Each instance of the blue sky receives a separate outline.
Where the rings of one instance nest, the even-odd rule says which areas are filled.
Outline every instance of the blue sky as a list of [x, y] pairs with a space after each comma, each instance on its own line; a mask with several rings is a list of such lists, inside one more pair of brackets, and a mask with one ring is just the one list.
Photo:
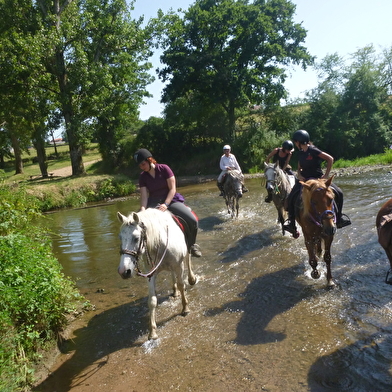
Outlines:
[[[373, 44], [377, 51], [392, 48], [392, 25], [391, 21], [392, 9], [392, 0], [330, 0], [326, 1], [316, 0], [291, 0], [296, 6], [295, 22], [301, 22], [304, 28], [308, 30], [305, 45], [312, 56], [316, 56], [319, 61], [328, 54], [337, 53], [349, 61], [350, 55], [366, 45]], [[166, 0], [162, 2], [155, 0], [135, 0], [132, 16], [136, 18], [144, 14], [146, 20], [155, 16], [159, 8], [165, 12], [171, 9], [175, 10], [179, 8], [186, 9], [195, 1], [185, 0]], [[291, 98], [303, 96], [304, 91], [309, 90], [317, 86], [317, 78], [314, 72], [310, 69], [305, 72], [298, 68], [291, 70], [291, 75], [285, 85], [289, 92]], [[161, 116], [162, 106], [159, 102], [163, 85], [158, 79], [147, 88], [154, 97], [145, 100], [145, 104], [140, 109], [140, 118], [145, 120], [152, 116]], [[153, 64], [152, 72], [155, 76], [154, 70], [160, 66], [159, 59], [159, 52], [150, 60]]]

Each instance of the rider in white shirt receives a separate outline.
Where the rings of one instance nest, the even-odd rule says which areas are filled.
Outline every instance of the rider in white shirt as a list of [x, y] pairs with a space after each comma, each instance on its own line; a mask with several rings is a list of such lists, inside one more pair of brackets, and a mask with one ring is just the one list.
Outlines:
[[222, 148], [224, 153], [220, 160], [220, 166], [221, 172], [217, 180], [217, 186], [221, 192], [220, 196], [224, 196], [224, 192], [223, 188], [224, 178], [228, 171], [233, 170], [238, 170], [241, 176], [242, 188], [242, 193], [248, 192], [248, 189], [243, 185], [244, 177], [242, 171], [236, 159], [235, 155], [231, 153], [231, 149], [230, 145], [226, 145]]

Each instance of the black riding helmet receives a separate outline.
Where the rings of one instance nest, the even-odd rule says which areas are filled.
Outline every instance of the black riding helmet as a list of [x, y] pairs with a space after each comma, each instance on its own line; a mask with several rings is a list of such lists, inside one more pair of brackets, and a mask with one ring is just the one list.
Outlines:
[[292, 141], [291, 140], [287, 140], [283, 142], [282, 147], [284, 150], [288, 151], [292, 151], [294, 149], [294, 145]]
[[146, 149], [142, 148], [138, 150], [137, 150], [134, 155], [134, 160], [135, 160], [137, 164], [139, 164], [146, 160], [147, 158], [152, 157], [152, 154]]
[[293, 140], [299, 142], [303, 144], [309, 143], [310, 139], [308, 132], [304, 130], [299, 130], [295, 132], [293, 136]]

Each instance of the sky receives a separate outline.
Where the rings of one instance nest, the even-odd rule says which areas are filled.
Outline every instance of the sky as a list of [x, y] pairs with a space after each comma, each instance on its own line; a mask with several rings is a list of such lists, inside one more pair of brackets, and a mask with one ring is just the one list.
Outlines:
[[[336, 53], [350, 62], [351, 54], [371, 43], [380, 54], [383, 49], [388, 49], [392, 47], [392, 25], [391, 21], [392, 9], [392, 0], [322, 0], [291, 0], [296, 6], [296, 13], [294, 17], [294, 21], [301, 24], [307, 31], [305, 46], [311, 55], [316, 57], [316, 61], [322, 60], [326, 55]], [[135, 19], [144, 15], [145, 20], [155, 17], [159, 8], [166, 12], [171, 9], [175, 11], [180, 8], [186, 10], [195, 0], [166, 0], [162, 2], [155, 0], [135, 0], [134, 9], [131, 14]], [[156, 76], [155, 69], [161, 66], [158, 52], [150, 60], [153, 65], [151, 73], [156, 77], [156, 81], [148, 86], [148, 91], [154, 96], [145, 100], [145, 104], [140, 109], [140, 119], [145, 120], [152, 116], [160, 117], [164, 106], [159, 103], [163, 85]], [[305, 72], [298, 67], [292, 69], [285, 85], [291, 99], [303, 97], [305, 92], [317, 86], [317, 78], [315, 72], [308, 68]]]

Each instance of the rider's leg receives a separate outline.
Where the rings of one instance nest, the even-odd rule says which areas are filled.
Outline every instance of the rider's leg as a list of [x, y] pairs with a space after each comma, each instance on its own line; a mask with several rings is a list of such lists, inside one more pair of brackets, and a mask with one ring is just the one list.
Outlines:
[[299, 194], [301, 188], [301, 184], [297, 181], [296, 182], [288, 197], [288, 223], [285, 225], [283, 225], [283, 229], [289, 232], [295, 237], [297, 236], [297, 231], [295, 217], [295, 204], [297, 197]]
[[224, 188], [223, 188], [226, 171], [222, 171], [218, 177], [217, 182], [218, 189], [220, 190], [220, 195], [218, 196], [224, 196]]
[[342, 191], [336, 184], [332, 183], [331, 186], [335, 194], [335, 201], [337, 209], [336, 214], [337, 226], [338, 228], [342, 228], [347, 226], [351, 224], [351, 220], [350, 219], [347, 215], [342, 213], [343, 207], [343, 193]]
[[187, 244], [188, 250], [192, 256], [199, 257], [203, 256], [202, 255], [199, 247], [196, 243], [196, 238], [198, 230], [198, 220], [197, 218], [190, 208], [183, 203], [179, 202], [175, 202], [170, 204], [169, 209], [172, 213], [179, 216], [184, 220], [186, 224], [185, 231], [185, 239]]

